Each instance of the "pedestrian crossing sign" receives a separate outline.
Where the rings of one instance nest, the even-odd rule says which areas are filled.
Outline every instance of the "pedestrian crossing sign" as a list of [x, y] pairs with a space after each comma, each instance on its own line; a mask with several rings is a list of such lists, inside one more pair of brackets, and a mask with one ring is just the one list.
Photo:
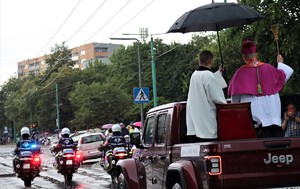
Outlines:
[[133, 90], [135, 91], [133, 91], [134, 93], [134, 103], [138, 104], [147, 103], [149, 102], [149, 88], [147, 87], [139, 88], [135, 87]]

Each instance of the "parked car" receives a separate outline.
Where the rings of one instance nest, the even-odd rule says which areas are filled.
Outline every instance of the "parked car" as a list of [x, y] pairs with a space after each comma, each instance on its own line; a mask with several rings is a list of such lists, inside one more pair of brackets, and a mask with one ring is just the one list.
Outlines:
[[79, 135], [87, 133], [87, 130], [80, 130], [82, 131], [78, 131], [74, 133], [70, 134], [70, 138], [71, 136], [72, 138]]
[[84, 160], [98, 158], [100, 157], [100, 153], [98, 149], [105, 141], [105, 136], [101, 133], [87, 133], [76, 136], [73, 136], [73, 141], [77, 143], [78, 151], [79, 149], [82, 160]]
[[51, 143], [50, 141], [49, 150], [52, 151], [50, 152], [54, 154], [54, 148], [57, 144], [59, 141], [60, 140], [55, 138], [53, 139], [52, 139]]

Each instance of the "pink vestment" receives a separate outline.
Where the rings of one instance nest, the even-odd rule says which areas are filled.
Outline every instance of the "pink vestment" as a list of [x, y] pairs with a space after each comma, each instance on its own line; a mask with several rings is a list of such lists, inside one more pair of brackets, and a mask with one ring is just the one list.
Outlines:
[[[274, 94], [278, 93], [282, 88], [285, 82], [286, 76], [283, 70], [275, 68], [274, 66], [265, 63], [257, 67], [251, 67], [243, 66], [239, 68], [233, 76], [230, 82], [228, 91], [228, 95], [230, 96], [242, 94], [246, 94], [258, 96], [262, 96]], [[258, 69], [261, 87], [263, 94], [258, 94], [258, 77], [256, 68]]]

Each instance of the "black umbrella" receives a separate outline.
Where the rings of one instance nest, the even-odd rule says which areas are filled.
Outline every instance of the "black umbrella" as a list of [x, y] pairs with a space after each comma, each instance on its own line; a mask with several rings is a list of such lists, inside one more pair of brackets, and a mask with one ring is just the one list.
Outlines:
[[256, 11], [246, 6], [234, 3], [211, 3], [197, 8], [183, 14], [172, 26], [166, 33], [183, 33], [201, 31], [217, 31], [218, 42], [219, 46], [219, 50], [222, 64], [223, 66], [223, 61], [219, 36], [219, 32], [218, 31], [227, 28], [238, 26], [247, 25], [264, 18], [264, 16]]

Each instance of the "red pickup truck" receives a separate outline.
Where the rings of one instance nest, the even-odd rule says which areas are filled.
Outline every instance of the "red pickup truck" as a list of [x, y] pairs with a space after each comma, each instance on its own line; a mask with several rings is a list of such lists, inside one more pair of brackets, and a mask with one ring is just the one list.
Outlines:
[[135, 153], [134, 158], [119, 161], [117, 165], [118, 175], [118, 188], [137, 189], [152, 189], [156, 188], [177, 189], [232, 189], [275, 188], [296, 189], [300, 189], [300, 138], [295, 137], [293, 138], [282, 137], [278, 138], [257, 138], [251, 115], [250, 103], [230, 104], [217, 105], [218, 139], [212, 142], [199, 142], [195, 143], [191, 142], [186, 134], [186, 102], [177, 102], [155, 107], [148, 111], [145, 121], [142, 136], [138, 133], [131, 133], [131, 143], [137, 146]]

